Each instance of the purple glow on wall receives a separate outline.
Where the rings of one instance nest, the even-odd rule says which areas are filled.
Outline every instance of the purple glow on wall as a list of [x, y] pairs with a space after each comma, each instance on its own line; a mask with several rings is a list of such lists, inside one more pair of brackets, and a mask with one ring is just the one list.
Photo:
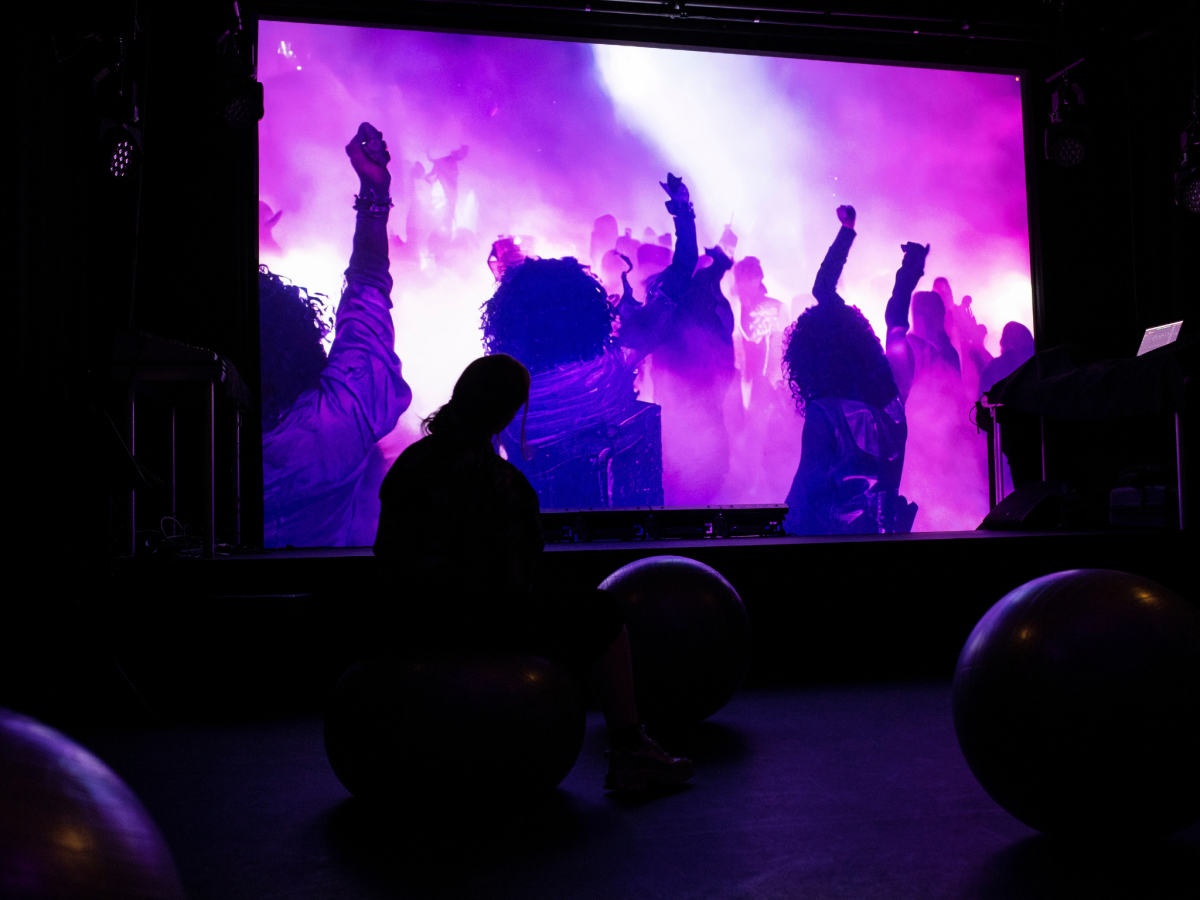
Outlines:
[[[498, 235], [520, 235], [529, 253], [589, 260], [592, 223], [609, 213], [636, 238], [672, 230], [659, 184], [668, 170], [684, 177], [692, 191], [701, 246], [714, 245], [731, 219], [739, 257], [759, 257], [767, 290], [796, 316], [811, 302], [812, 279], [839, 226], [834, 211], [843, 202], [856, 206], [858, 236], [838, 292], [864, 312], [882, 338], [884, 309], [906, 240], [933, 245], [919, 290], [932, 290], [934, 277], [947, 277], [957, 299], [969, 294], [992, 354], [1006, 321], [1032, 325], [1020, 87], [1014, 76], [821, 61], [263, 21], [260, 25], [260, 75], [266, 90], [266, 116], [260, 125], [260, 192], [265, 218], [280, 214], [260, 243], [261, 258], [273, 271], [336, 300], [350, 250], [357, 183], [342, 148], [362, 120], [381, 128], [393, 154], [393, 247], [414, 239], [407, 228], [442, 229], [448, 240], [437, 253], [393, 254], [395, 344], [415, 400], [381, 448], [388, 462], [417, 437], [419, 420], [444, 402], [464, 365], [480, 354], [479, 307], [495, 285], [485, 258]], [[909, 445], [902, 491], [921, 506], [914, 530], [973, 529], [987, 512], [986, 444], [967, 419], [977, 391], [968, 379], [920, 386], [909, 402]], [[732, 434], [733, 465], [717, 503], [782, 502], [797, 465], [803, 420], [778, 405], [746, 412], [744, 427]], [[408, 177], [416, 162], [424, 167], [465, 145], [452, 221], [444, 185]], [[687, 427], [664, 405], [664, 463], [676, 452], [669, 435]], [[653, 399], [653, 366], [643, 380], [643, 399]], [[732, 272], [723, 287], [739, 312]], [[667, 495], [668, 505], [688, 504], [695, 498]]]

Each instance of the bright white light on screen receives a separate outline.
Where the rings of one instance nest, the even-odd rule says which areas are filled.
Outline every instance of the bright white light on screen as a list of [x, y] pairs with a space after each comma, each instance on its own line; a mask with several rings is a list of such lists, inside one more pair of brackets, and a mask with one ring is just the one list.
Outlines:
[[699, 240], [712, 244], [731, 217], [741, 251], [761, 258], [771, 291], [784, 300], [808, 290], [812, 277], [797, 255], [805, 190], [802, 173], [809, 169], [808, 133], [800, 106], [777, 89], [768, 78], [767, 59], [753, 57], [604, 45], [594, 45], [593, 52], [600, 79], [625, 124], [654, 144], [689, 185], [697, 213]]

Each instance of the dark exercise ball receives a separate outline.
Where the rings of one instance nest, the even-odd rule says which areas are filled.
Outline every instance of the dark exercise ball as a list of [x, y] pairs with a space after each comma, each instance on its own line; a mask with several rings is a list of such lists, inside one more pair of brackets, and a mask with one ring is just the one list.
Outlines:
[[654, 556], [619, 568], [599, 586], [616, 597], [624, 616], [630, 639], [638, 715], [649, 724], [684, 725], [704, 720], [725, 706], [740, 687], [750, 666], [752, 646], [751, 626], [744, 605], [732, 585], [717, 571], [695, 560], [674, 556]]
[[953, 687], [954, 725], [964, 757], [979, 782], [998, 804], [1029, 826], [1050, 835], [1092, 839], [1151, 838], [1175, 833], [1200, 817], [1200, 611], [1167, 588], [1138, 576], [1110, 570], [1071, 570], [1036, 578], [1007, 594], [977, 623], [959, 657]]
[[555, 665], [539, 657], [510, 655], [442, 656], [362, 662], [345, 673], [336, 686], [325, 717], [324, 738], [329, 762], [342, 784], [355, 796], [385, 798], [460, 795], [515, 795], [554, 789], [570, 771], [582, 750], [586, 721], [582, 700], [572, 679]]
[[60, 900], [119, 898], [182, 898], [184, 894], [171, 853], [147, 811], [124, 782], [90, 752], [58, 732], [26, 716], [0, 709], [0, 895], [8, 900]]

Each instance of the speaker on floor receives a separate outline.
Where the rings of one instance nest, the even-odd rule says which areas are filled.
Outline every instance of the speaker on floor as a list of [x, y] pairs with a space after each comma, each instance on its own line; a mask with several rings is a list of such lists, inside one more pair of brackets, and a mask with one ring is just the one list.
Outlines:
[[1026, 483], [1002, 500], [984, 519], [976, 530], [1050, 530], [1062, 527], [1064, 509], [1072, 492], [1066, 479]]

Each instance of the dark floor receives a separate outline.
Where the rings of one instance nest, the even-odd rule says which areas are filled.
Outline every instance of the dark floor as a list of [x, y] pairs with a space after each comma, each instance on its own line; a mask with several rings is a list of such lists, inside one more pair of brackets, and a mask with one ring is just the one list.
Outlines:
[[1036, 834], [1000, 810], [974, 781], [958, 750], [951, 724], [948, 685], [922, 685], [746, 691], [692, 735], [675, 739], [698, 763], [694, 784], [676, 793], [641, 802], [622, 801], [602, 792], [604, 729], [598, 714], [591, 714], [584, 753], [557, 793], [539, 808], [474, 816], [452, 812], [434, 823], [403, 809], [374, 812], [348, 796], [325, 763], [319, 719], [253, 725], [173, 727], [80, 735], [141, 796], [172, 847], [191, 900], [250, 898], [577, 898], [682, 900], [689, 898], [1169, 898], [1200, 897], [1200, 824], [1154, 848], [1064, 848]]

